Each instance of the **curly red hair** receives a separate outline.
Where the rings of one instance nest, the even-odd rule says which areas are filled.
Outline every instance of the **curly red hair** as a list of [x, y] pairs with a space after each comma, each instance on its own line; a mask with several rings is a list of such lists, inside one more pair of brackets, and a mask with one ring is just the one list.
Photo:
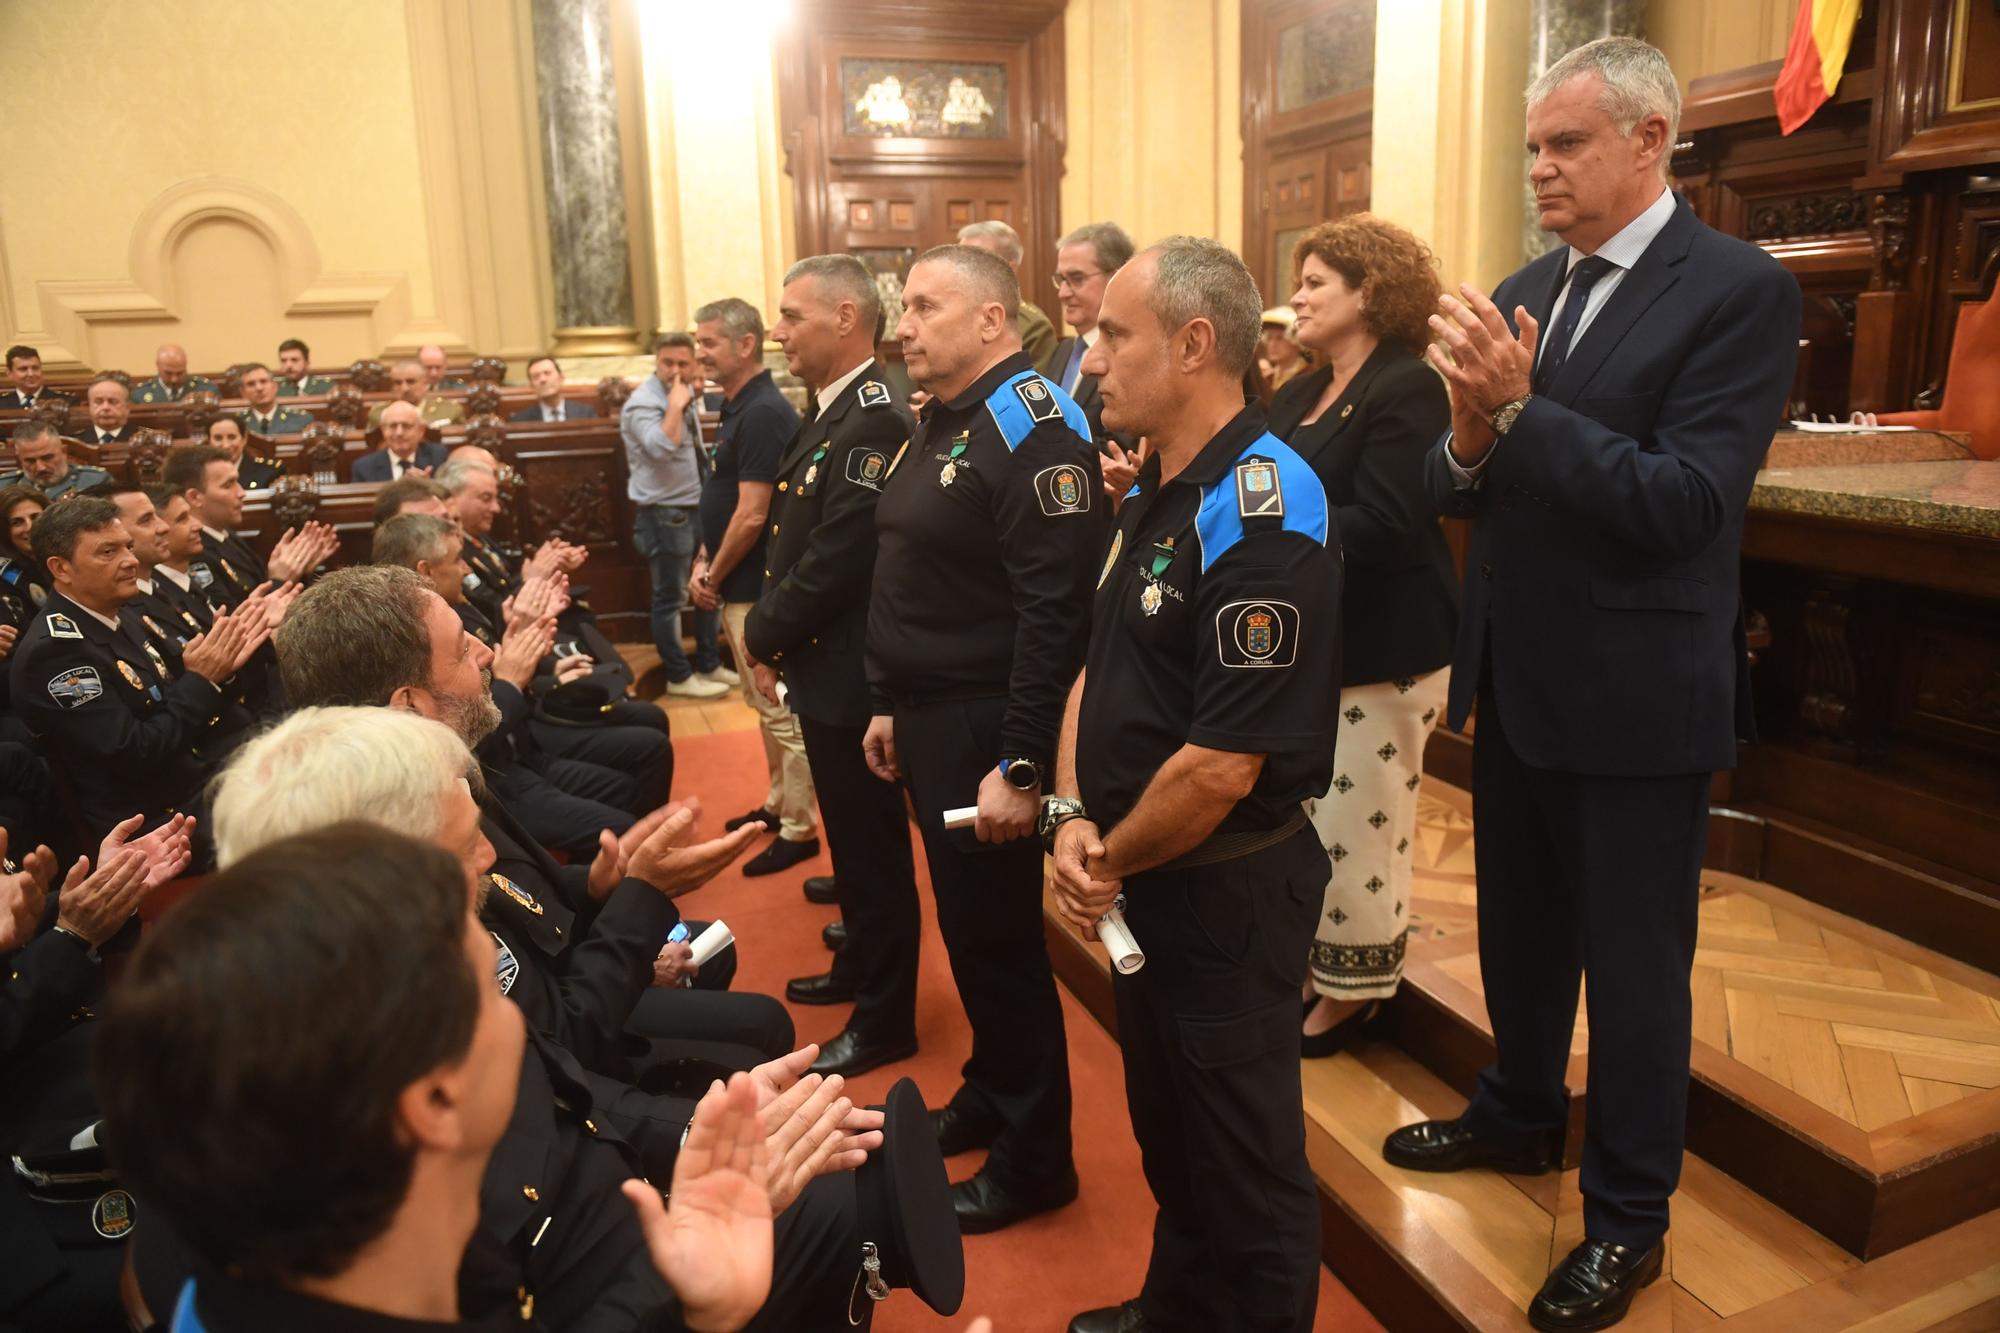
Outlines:
[[1350, 286], [1365, 291], [1363, 320], [1381, 341], [1397, 343], [1420, 355], [1429, 340], [1428, 318], [1436, 311], [1441, 288], [1436, 258], [1427, 245], [1406, 229], [1369, 213], [1356, 213], [1316, 225], [1296, 245], [1293, 257], [1294, 283], [1300, 282], [1304, 260], [1313, 256], [1340, 274]]

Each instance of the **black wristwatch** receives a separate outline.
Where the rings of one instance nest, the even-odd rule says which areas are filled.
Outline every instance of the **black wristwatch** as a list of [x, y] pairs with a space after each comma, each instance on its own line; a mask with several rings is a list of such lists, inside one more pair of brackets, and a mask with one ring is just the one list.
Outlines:
[[1025, 758], [1002, 759], [999, 765], [999, 773], [1009, 784], [1021, 791], [1029, 791], [1044, 785], [1042, 767], [1033, 760]]

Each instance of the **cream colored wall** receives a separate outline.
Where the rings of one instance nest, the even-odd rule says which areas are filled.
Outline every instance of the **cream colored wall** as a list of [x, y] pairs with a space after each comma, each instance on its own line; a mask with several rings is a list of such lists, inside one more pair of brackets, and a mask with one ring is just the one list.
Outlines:
[[200, 0], [9, 0], [0, 6], [0, 82], [12, 107], [33, 109], [31, 151], [14, 154], [0, 177], [0, 320], [8, 340], [39, 344], [47, 361], [146, 371], [159, 341], [182, 341], [198, 368], [272, 355], [280, 337], [304, 336], [323, 365], [438, 340], [453, 348], [520, 356], [544, 341], [550, 305], [524, 0], [344, 0], [338, 7]]
[[1059, 203], [1063, 230], [1094, 221], [1117, 221], [1142, 245], [1169, 234], [1186, 233], [1214, 237], [1236, 248], [1242, 244], [1242, 164], [1239, 0], [1070, 0], [1065, 18], [1068, 149]]
[[1643, 34], [1666, 54], [1684, 89], [1692, 79], [1784, 58], [1798, 8], [1796, 0], [1650, 0], [1643, 21]]

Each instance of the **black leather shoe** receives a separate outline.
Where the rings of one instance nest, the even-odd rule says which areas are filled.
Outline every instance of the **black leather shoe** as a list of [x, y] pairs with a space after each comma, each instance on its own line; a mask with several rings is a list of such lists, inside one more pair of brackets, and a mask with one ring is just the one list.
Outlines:
[[1463, 1120], [1432, 1120], [1401, 1127], [1386, 1138], [1382, 1153], [1389, 1163], [1408, 1169], [1436, 1172], [1451, 1172], [1480, 1166], [1517, 1174], [1541, 1174], [1555, 1167], [1550, 1134], [1504, 1135], [1468, 1127]]
[[855, 993], [852, 983], [838, 979], [830, 972], [815, 976], [795, 978], [788, 981], [785, 990], [786, 1000], [805, 1005], [832, 1005], [853, 1001]]
[[803, 885], [804, 896], [808, 901], [817, 905], [834, 905], [838, 903], [839, 897], [835, 878], [831, 876], [813, 876], [806, 879]]
[[821, 938], [826, 947], [837, 952], [846, 944], [848, 935], [846, 923], [842, 920], [836, 920], [823, 927]]
[[776, 832], [782, 819], [778, 814], [761, 808], [725, 821], [725, 830], [732, 832], [745, 824], [753, 822], [764, 822], [767, 832]]
[[937, 1137], [942, 1155], [948, 1157], [990, 1146], [997, 1139], [1001, 1126], [964, 1110], [955, 1105], [930, 1110], [931, 1124]]
[[1032, 1186], [1002, 1186], [983, 1170], [967, 1180], [953, 1184], [951, 1192], [954, 1208], [962, 1234], [982, 1234], [999, 1230], [1032, 1216], [1059, 1208], [1075, 1200], [1079, 1187], [1075, 1171], [1071, 1169], [1053, 1180]]
[[[1302, 1036], [1301, 1056], [1306, 1059], [1327, 1058], [1339, 1053], [1353, 1042], [1371, 1035], [1378, 1026], [1384, 1008], [1380, 1001], [1372, 1001], [1349, 1014], [1332, 1027], [1322, 1032]], [[1309, 1016], [1313, 1006], [1307, 1006]]]
[[914, 1038], [894, 1043], [875, 1042], [850, 1030], [844, 1030], [823, 1045], [809, 1072], [825, 1075], [837, 1074], [850, 1077], [887, 1064], [909, 1058], [916, 1053], [917, 1044]]
[[1550, 1274], [1528, 1310], [1530, 1323], [1540, 1330], [1601, 1330], [1622, 1321], [1639, 1291], [1659, 1277], [1663, 1266], [1664, 1241], [1642, 1251], [1601, 1240], [1588, 1239], [1573, 1250]]
[[794, 841], [782, 837], [775, 840], [761, 853], [743, 865], [742, 874], [748, 878], [774, 874], [816, 857], [820, 850], [820, 841], [816, 838]]
[[1143, 1316], [1137, 1301], [1132, 1300], [1113, 1307], [1104, 1307], [1084, 1312], [1072, 1319], [1068, 1325], [1068, 1333], [1146, 1333], [1155, 1326]]

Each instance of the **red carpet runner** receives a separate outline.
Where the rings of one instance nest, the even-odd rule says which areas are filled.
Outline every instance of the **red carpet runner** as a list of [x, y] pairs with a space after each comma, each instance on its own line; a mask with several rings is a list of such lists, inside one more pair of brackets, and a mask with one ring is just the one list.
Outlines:
[[[884, 1333], [964, 1328], [974, 1314], [990, 1314], [999, 1333], [1042, 1333], [1063, 1328], [1073, 1313], [1136, 1295], [1144, 1269], [1154, 1212], [1127, 1115], [1119, 1053], [1113, 1040], [1063, 991], [1074, 1095], [1074, 1131], [1082, 1194], [1070, 1207], [995, 1234], [966, 1238], [967, 1296], [961, 1316], [942, 1320], [908, 1292], [898, 1292], [883, 1307], [874, 1327]], [[832, 873], [824, 850], [818, 859], [779, 875], [746, 880], [734, 868], [680, 903], [684, 916], [727, 921], [742, 951], [735, 988], [781, 996], [787, 978], [826, 970], [829, 957], [818, 936], [838, 910], [805, 903], [799, 887], [806, 876]], [[919, 847], [918, 867], [924, 923], [920, 968], [919, 1053], [914, 1059], [861, 1076], [853, 1082], [858, 1100], [878, 1101], [898, 1077], [912, 1076], [934, 1105], [952, 1092], [971, 1043], [935, 923]], [[719, 835], [723, 820], [753, 808], [767, 790], [761, 746], [754, 730], [676, 738], [676, 797], [699, 795], [705, 807], [697, 836]], [[1317, 1330], [1378, 1330], [1382, 1327], [1323, 1268]], [[841, 1029], [847, 1007], [791, 1007], [801, 1042], [828, 1039]], [[954, 1180], [970, 1175], [981, 1158], [970, 1154], [947, 1162]]]

